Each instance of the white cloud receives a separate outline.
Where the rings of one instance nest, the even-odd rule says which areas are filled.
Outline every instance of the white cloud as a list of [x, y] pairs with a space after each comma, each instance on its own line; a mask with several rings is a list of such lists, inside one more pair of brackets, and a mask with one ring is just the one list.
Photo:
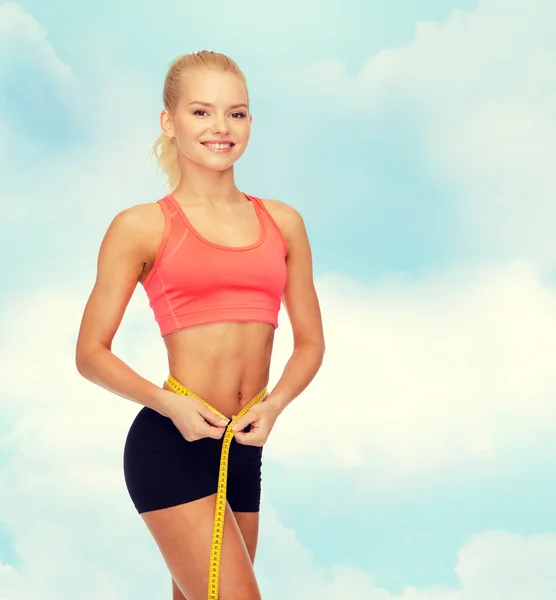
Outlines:
[[337, 565], [331, 568], [319, 567], [310, 552], [297, 541], [293, 532], [282, 525], [273, 511], [265, 506], [262, 531], [268, 546], [268, 553], [264, 567], [261, 571], [263, 597], [272, 600], [279, 600], [286, 597], [295, 600], [311, 597], [327, 600], [342, 600], [353, 597], [368, 600], [479, 600], [534, 600], [552, 600], [556, 592], [556, 580], [552, 567], [556, 558], [556, 534], [542, 534], [526, 536], [504, 531], [488, 531], [472, 536], [459, 551], [455, 569], [459, 582], [455, 587], [437, 586], [421, 589], [408, 585], [398, 594], [394, 594], [376, 584], [371, 575], [354, 566], [346, 565]]
[[[553, 436], [556, 429], [552, 399], [556, 382], [552, 362], [556, 332], [556, 297], [525, 261], [471, 273], [463, 269], [427, 275], [419, 283], [387, 278], [369, 288], [333, 274], [316, 282], [323, 307], [328, 346], [325, 364], [315, 383], [282, 414], [264, 452], [290, 469], [309, 465], [324, 472], [332, 466], [377, 465], [375, 491], [381, 482], [405, 490], [416, 482], [425, 486], [427, 474], [440, 472], [455, 477], [464, 468], [489, 469], [489, 461], [503, 461], [538, 438]], [[76, 375], [72, 349], [89, 286], [74, 288], [39, 291], [28, 297], [15, 297], [2, 313], [0, 359], [3, 416], [13, 423], [5, 440], [9, 455], [0, 482], [3, 518], [22, 563], [18, 571], [5, 567], [0, 570], [0, 593], [12, 600], [26, 600], [40, 592], [42, 599], [65, 600], [87, 581], [86, 597], [157, 597], [169, 584], [168, 574], [152, 539], [134, 511], [125, 488], [121, 461], [126, 432], [140, 406], [97, 388]], [[554, 590], [553, 578], [542, 570], [556, 547], [553, 536], [524, 539], [506, 534], [492, 534], [470, 541], [461, 551], [457, 570], [462, 589], [404, 590], [403, 600], [495, 600], [508, 588], [507, 600], [523, 600], [512, 589], [533, 590], [547, 580], [536, 600], [548, 599]], [[390, 600], [392, 594], [375, 586], [371, 575], [349, 565], [327, 569], [317, 564], [311, 554], [280, 523], [266, 503], [260, 549], [260, 576], [269, 598], [304, 597], [313, 589], [321, 599], [344, 599], [346, 591], [368, 590], [368, 599]], [[114, 345], [114, 351], [141, 374], [160, 384], [166, 374], [164, 350], [141, 288], [132, 301]], [[276, 381], [290, 350], [288, 322], [282, 313], [272, 377]], [[537, 577], [530, 576], [526, 565], [535, 565]], [[505, 552], [508, 543], [515, 545], [515, 552]], [[525, 562], [514, 559], [524, 552]], [[151, 344], [159, 338], [158, 352]]]
[[496, 0], [482, 0], [473, 11], [455, 10], [444, 23], [421, 22], [416, 26], [414, 43], [397, 48], [383, 50], [370, 57], [355, 77], [349, 76], [344, 65], [337, 61], [319, 63], [298, 70], [282, 69], [280, 81], [313, 97], [318, 95], [321, 108], [328, 111], [333, 103], [349, 106], [357, 119], [380, 122], [383, 115], [394, 111], [408, 136], [418, 135], [421, 168], [429, 170], [432, 177], [451, 185], [472, 244], [494, 256], [526, 256], [546, 265], [555, 265], [556, 240], [552, 230], [556, 215], [553, 199], [556, 192], [556, 74], [552, 66], [556, 59], [556, 37], [554, 33], [556, 6], [551, 0], [513, 0], [503, 3]]
[[[28, 175], [30, 159], [33, 163], [35, 177], [41, 170], [35, 158], [42, 148], [40, 126], [59, 113], [64, 96], [73, 88], [73, 79], [70, 67], [59, 58], [48, 39], [46, 30], [30, 15], [21, 9], [17, 3], [0, 3], [0, 83], [3, 93], [0, 97], [0, 193], [2, 200], [2, 222], [6, 227], [28, 218], [31, 199], [37, 190], [21, 184]], [[15, 172], [14, 164], [21, 156], [25, 156], [24, 167]], [[45, 99], [45, 90], [54, 91], [51, 97]], [[51, 108], [50, 114], [46, 116], [45, 104]], [[15, 111], [20, 111], [20, 120], [15, 118]]]
[[483, 598], [497, 598], [518, 599], [529, 598], [537, 600], [552, 598], [556, 593], [556, 577], [553, 570], [556, 548], [556, 534], [541, 534], [525, 536], [516, 533], [501, 531], [492, 531], [474, 536], [460, 551], [456, 572], [465, 591], [462, 597], [466, 599]]
[[[556, 423], [551, 401], [555, 385], [552, 363], [556, 326], [554, 293], [525, 260], [472, 272], [464, 269], [427, 275], [416, 284], [390, 277], [369, 288], [333, 274], [318, 281], [326, 328], [328, 352], [316, 382], [280, 416], [265, 454], [292, 469], [309, 464], [324, 471], [330, 466], [375, 466], [383, 480], [404, 487], [433, 473], [485, 468], [545, 435], [553, 435]], [[158, 597], [162, 588], [168, 593], [170, 580], [152, 539], [135, 513], [124, 486], [121, 459], [126, 430], [140, 407], [86, 383], [74, 370], [73, 351], [80, 315], [94, 276], [90, 273], [86, 285], [74, 281], [74, 288], [38, 290], [30, 296], [11, 295], [1, 316], [0, 376], [3, 417], [14, 423], [4, 442], [13, 451], [0, 478], [1, 511], [22, 562], [19, 570], [0, 564], [0, 599], [13, 600], [74, 598], [76, 588], [87, 598]], [[440, 126], [427, 125], [435, 161], [447, 156], [443, 169], [453, 178], [464, 177], [465, 189], [475, 189], [466, 164], [494, 185], [510, 165], [514, 179], [519, 177], [518, 160], [527, 159], [532, 170], [553, 150], [541, 117], [519, 106], [523, 134], [539, 152], [532, 158], [518, 149], [499, 153], [476, 142], [485, 125], [503, 133], [511, 109], [497, 112], [494, 125], [483, 103], [465, 114], [458, 101], [478, 81], [486, 81], [494, 68], [476, 71], [488, 41], [476, 48], [475, 62], [462, 62], [467, 79], [447, 68], [445, 77], [418, 77], [444, 38], [453, 59], [465, 56], [456, 42], [477, 31], [471, 25], [494, 4], [484, 3], [476, 14], [455, 13], [445, 26], [420, 25], [416, 49], [382, 52], [364, 70], [375, 83], [375, 103], [403, 80], [415, 87], [401, 88], [402, 97], [411, 90], [424, 116], [438, 113]], [[59, 199], [59, 167], [64, 166], [63, 189], [72, 191], [69, 201], [83, 203], [90, 217], [154, 196], [160, 181], [138, 167], [152, 140], [151, 130], [135, 128], [144, 110], [126, 102], [147, 92], [147, 82], [127, 77], [109, 83], [95, 96], [99, 133], [97, 142], [67, 162], [47, 165], [47, 172], [33, 183], [47, 190], [38, 209], [50, 210]], [[553, 598], [555, 589], [552, 576], [543, 569], [555, 555], [553, 536], [523, 537], [496, 531], [475, 537], [462, 548], [457, 568], [461, 589], [404, 590], [403, 600], [513, 600]], [[390, 600], [394, 596], [373, 584], [372, 576], [352, 566], [321, 569], [312, 556], [279, 521], [270, 506], [264, 505], [260, 555], [262, 585], [276, 598], [306, 598], [309, 591], [326, 600], [346, 597], [346, 591], [376, 600]], [[115, 352], [150, 380], [161, 382], [166, 373], [164, 349], [142, 292], [138, 289], [114, 345]], [[0, 23], [11, 22], [12, 31], [27, 31], [30, 46], [36, 43], [56, 82], [72, 74], [52, 52], [41, 27], [14, 4], [0, 6]], [[274, 382], [291, 349], [291, 335], [283, 312], [272, 372]], [[497, 243], [507, 243], [514, 222], [530, 223], [512, 190], [507, 190], [516, 211]], [[535, 73], [528, 82], [537, 82], [546, 54], [541, 44]], [[337, 78], [347, 87], [350, 81], [336, 64]], [[469, 206], [489, 212], [494, 192], [482, 208], [470, 201]], [[453, 139], [458, 139], [456, 159], [449, 154]], [[445, 107], [443, 97], [456, 102], [457, 110]], [[274, 557], [272, 568], [265, 566], [265, 555]], [[367, 87], [366, 74], [354, 85]], [[429, 89], [439, 95], [431, 104]], [[538, 243], [546, 242], [540, 229]]]
[[[94, 77], [87, 73], [73, 74], [70, 66], [61, 60], [41, 24], [16, 3], [0, 4], [0, 58], [0, 82], [10, 93], [5, 96], [6, 107], [0, 102], [4, 118], [0, 120], [0, 176], [0, 195], [10, 201], [2, 204], [2, 221], [7, 226], [25, 222], [29, 226], [29, 217], [51, 219], [56, 212], [59, 235], [72, 234], [76, 218], [98, 223], [105, 229], [118, 211], [131, 205], [155, 201], [166, 193], [163, 178], [157, 176], [150, 149], [159, 133], [158, 113], [160, 107], [161, 82], [155, 84], [140, 73], [118, 72], [106, 68]], [[23, 185], [29, 176], [29, 160], [33, 161], [33, 186]], [[72, 224], [64, 229], [65, 220]], [[37, 202], [37, 190], [42, 191]]]
[[[553, 403], [556, 381], [552, 360], [556, 342], [556, 295], [528, 262], [518, 261], [502, 267], [484, 267], [478, 271], [462, 268], [443, 273], [432, 273], [413, 283], [390, 277], [368, 287], [334, 274], [318, 280], [327, 344], [325, 361], [315, 381], [279, 418], [267, 444], [266, 456], [292, 468], [370, 467], [379, 482], [409, 486], [416, 479], [457, 469], [488, 469], [538, 440], [546, 440], [556, 432], [556, 413]], [[82, 469], [96, 469], [99, 455], [113, 467], [126, 427], [139, 405], [121, 400], [81, 379], [73, 367], [73, 347], [89, 286], [83, 285], [78, 292], [45, 290], [24, 298], [13, 297], [11, 305], [5, 307], [2, 327], [6, 340], [1, 347], [0, 378], [3, 382], [4, 414], [16, 422], [8, 438], [29, 457], [40, 457], [46, 452]], [[114, 351], [144, 376], [160, 384], [166, 376], [165, 351], [142, 288], [138, 287], [114, 344]], [[276, 382], [291, 351], [291, 332], [286, 313], [282, 310], [271, 374], [271, 386]], [[29, 366], [29, 349], [42, 358]], [[104, 444], [97, 446], [100, 431]]]
[[[378, 481], [408, 487], [428, 474], [449, 473], [456, 469], [487, 470], [539, 439], [552, 437], [556, 428], [556, 412], [553, 404], [556, 382], [552, 359], [556, 337], [556, 296], [527, 261], [518, 261], [502, 267], [484, 267], [478, 270], [452, 268], [449, 272], [425, 274], [420, 281], [410, 282], [391, 276], [367, 288], [344, 277], [331, 275], [318, 281], [328, 349], [322, 369], [309, 389], [289, 406], [277, 422], [267, 446], [267, 455], [291, 467], [327, 468], [334, 466], [360, 466], [373, 470], [374, 486]], [[290, 350], [284, 331], [278, 341], [272, 378], [277, 378]]]
[[[47, 600], [70, 600], [78, 588], [84, 600], [120, 598], [157, 599], [170, 591], [170, 576], [154, 542], [140, 521], [116, 494], [109, 490], [102, 494], [92, 494], [84, 488], [78, 497], [67, 498], [55, 486], [63, 480], [57, 473], [52, 479], [30, 489], [24, 474], [15, 489], [16, 499], [20, 500], [23, 492], [32, 492], [36, 500], [29, 501], [27, 497], [15, 514], [11, 511], [11, 527], [21, 559], [19, 572], [8, 565], [0, 565], [0, 599], [29, 600], [38, 596]], [[437, 586], [421, 589], [408, 585], [397, 595], [378, 585], [370, 574], [353, 565], [335, 565], [331, 568], [318, 565], [312, 552], [301, 544], [293, 531], [285, 527], [272, 507], [262, 501], [261, 531], [256, 570], [264, 598], [269, 600], [298, 599], [317, 597], [326, 600], [343, 600], [348, 597], [376, 600], [519, 600], [526, 598], [552, 600], [556, 591], [556, 582], [552, 567], [556, 558], [556, 534], [541, 534], [526, 536], [504, 531], [488, 531], [472, 536], [454, 558], [458, 583], [455, 587]], [[64, 478], [76, 488], [77, 483], [69, 474]]]
[[[71, 68], [58, 57], [54, 48], [48, 40], [47, 32], [33, 16], [23, 10], [18, 3], [8, 2], [0, 5], [0, 76], [5, 73], [14, 62], [14, 55], [19, 52], [24, 52], [32, 55], [35, 66], [39, 67], [61, 83], [65, 83], [72, 77]], [[21, 78], [25, 77], [27, 73], [20, 73]], [[15, 60], [20, 60], [19, 55]]]

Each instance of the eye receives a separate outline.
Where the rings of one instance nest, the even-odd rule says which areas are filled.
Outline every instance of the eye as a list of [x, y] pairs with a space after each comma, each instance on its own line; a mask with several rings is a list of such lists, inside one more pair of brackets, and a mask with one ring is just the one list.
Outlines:
[[[239, 115], [240, 120], [241, 119], [246, 118], [247, 114], [244, 112], [235, 112], [237, 113], [233, 113], [232, 116]], [[192, 113], [195, 115], [197, 115], [199, 113], [203, 113], [208, 114], [205, 110], [201, 109], [197, 109]]]

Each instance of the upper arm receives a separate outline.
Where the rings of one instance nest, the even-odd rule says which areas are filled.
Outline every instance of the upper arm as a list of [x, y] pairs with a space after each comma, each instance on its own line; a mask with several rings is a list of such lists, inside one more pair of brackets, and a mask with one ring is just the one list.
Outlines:
[[283, 296], [283, 303], [286, 309], [293, 329], [294, 343], [314, 343], [322, 345], [324, 352], [324, 338], [321, 312], [313, 278], [313, 269], [311, 248], [303, 218], [297, 210], [292, 207], [282, 203], [280, 226], [288, 246], [288, 252], [286, 257], [287, 273], [287, 281]]
[[96, 281], [85, 308], [77, 341], [76, 354], [77, 361], [100, 344], [110, 350], [113, 338], [120, 324], [127, 306], [131, 298], [149, 254], [147, 229], [141, 205], [126, 209], [119, 213], [112, 221], [102, 241], [98, 256]]

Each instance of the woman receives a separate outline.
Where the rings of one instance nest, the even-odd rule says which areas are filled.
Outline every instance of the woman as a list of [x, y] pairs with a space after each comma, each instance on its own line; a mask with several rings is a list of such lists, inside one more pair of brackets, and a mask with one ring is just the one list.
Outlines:
[[[220, 455], [229, 419], [236, 419], [234, 436], [230, 444], [224, 530], [219, 569], [219, 600], [251, 600], [261, 598], [253, 568], [258, 536], [262, 449], [278, 416], [311, 382], [321, 365], [325, 348], [320, 310], [313, 282], [311, 251], [302, 217], [295, 209], [277, 200], [263, 200], [240, 192], [234, 183], [234, 165], [247, 147], [252, 122], [246, 80], [236, 63], [225, 55], [204, 51], [180, 57], [169, 68], [163, 91], [164, 108], [160, 116], [162, 132], [153, 149], [160, 166], [166, 173], [171, 194], [156, 202], [133, 206], [117, 214], [108, 228], [99, 251], [97, 279], [85, 309], [76, 348], [76, 367], [85, 378], [120, 396], [143, 405], [129, 429], [124, 452], [124, 475], [131, 499], [154, 538], [171, 573], [174, 600], [206, 600]], [[143, 378], [111, 352], [112, 341], [138, 281], [144, 286], [167, 350], [170, 376], [161, 387]], [[293, 329], [294, 349], [281, 377], [270, 393], [266, 393], [274, 332], [281, 301], [286, 308]], [[251, 401], [260, 399], [242, 417], [235, 418]]]

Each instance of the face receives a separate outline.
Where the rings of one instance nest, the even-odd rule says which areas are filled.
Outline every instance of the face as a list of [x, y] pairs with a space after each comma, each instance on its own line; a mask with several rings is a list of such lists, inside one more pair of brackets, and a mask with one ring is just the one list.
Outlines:
[[[173, 139], [173, 143], [177, 144], [182, 160], [185, 159], [211, 170], [225, 170], [238, 160], [245, 150], [249, 140], [252, 117], [248, 109], [246, 91], [240, 79], [232, 73], [224, 73], [207, 70], [201, 71], [192, 70], [186, 73], [182, 85], [181, 95], [174, 114], [170, 114], [164, 109], [161, 114], [161, 125], [164, 133]], [[223, 149], [207, 146], [206, 142], [230, 142], [234, 145]]]

